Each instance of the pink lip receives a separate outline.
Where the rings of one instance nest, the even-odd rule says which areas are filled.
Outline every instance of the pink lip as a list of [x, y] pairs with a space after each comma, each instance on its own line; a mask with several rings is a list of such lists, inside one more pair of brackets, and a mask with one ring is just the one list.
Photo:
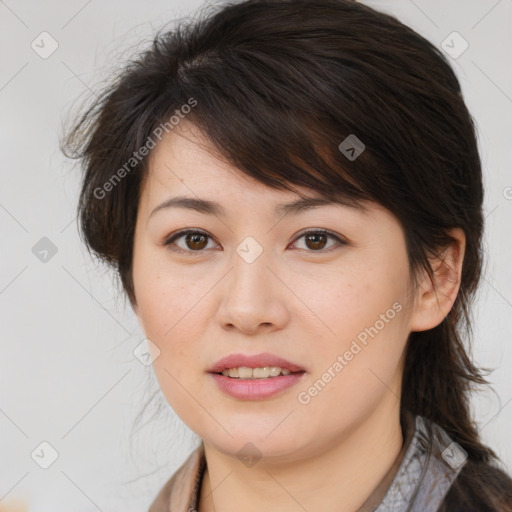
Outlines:
[[[238, 353], [236, 354], [232, 354], [222, 358], [208, 371], [211, 373], [220, 373], [225, 369], [241, 367], [259, 368], [275, 366], [276, 367], [285, 368], [293, 372], [303, 372], [305, 370], [299, 366], [273, 354], [264, 353], [253, 355], [246, 355]], [[272, 379], [277, 379], [281, 377], [276, 377]]]
[[211, 376], [222, 391], [235, 398], [243, 400], [261, 400], [272, 396], [298, 383], [306, 372], [292, 373], [286, 376], [270, 377], [266, 379], [238, 379], [228, 377], [214, 373]]
[[[272, 354], [267, 353], [255, 354], [257, 355], [232, 354], [221, 359], [208, 371], [216, 383], [223, 392], [235, 398], [245, 400], [259, 400], [267, 398], [276, 394], [296, 384], [303, 376], [307, 372], [303, 368], [282, 358]], [[240, 379], [227, 377], [221, 374], [222, 370], [231, 368], [244, 367], [254, 368], [273, 367], [271, 366], [289, 369], [293, 373], [276, 377], [270, 377], [266, 379]]]

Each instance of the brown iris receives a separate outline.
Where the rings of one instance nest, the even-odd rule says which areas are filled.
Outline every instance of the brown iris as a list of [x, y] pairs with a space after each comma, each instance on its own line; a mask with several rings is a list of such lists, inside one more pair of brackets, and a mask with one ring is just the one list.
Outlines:
[[188, 247], [195, 250], [200, 250], [204, 248], [207, 244], [207, 236], [200, 233], [188, 233], [186, 236], [186, 242]]
[[[313, 249], [322, 249], [325, 247], [327, 235], [319, 233], [313, 233], [305, 235], [305, 238], [308, 248]], [[313, 246], [312, 247], [308, 245], [308, 242], [312, 242]], [[321, 238], [321, 240], [318, 239]]]

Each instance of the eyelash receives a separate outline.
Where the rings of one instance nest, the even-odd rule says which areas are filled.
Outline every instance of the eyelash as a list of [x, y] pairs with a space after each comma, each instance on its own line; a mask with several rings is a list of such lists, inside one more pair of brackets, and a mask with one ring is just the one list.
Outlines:
[[[181, 237], [191, 233], [203, 235], [212, 240], [212, 237], [207, 233], [198, 229], [192, 228], [180, 231], [172, 235], [164, 241], [164, 246], [170, 246], [173, 242]], [[346, 242], [332, 232], [322, 229], [315, 229], [304, 232], [295, 239], [295, 241], [310, 234], [321, 234], [332, 238], [342, 245], [347, 245], [347, 242]], [[198, 250], [194, 251], [190, 250], [184, 250], [178, 247], [171, 248], [171, 251], [192, 256], [197, 256], [206, 250]], [[305, 252], [316, 253], [326, 253], [336, 248], [336, 245], [328, 249], [315, 251], [309, 250]]]

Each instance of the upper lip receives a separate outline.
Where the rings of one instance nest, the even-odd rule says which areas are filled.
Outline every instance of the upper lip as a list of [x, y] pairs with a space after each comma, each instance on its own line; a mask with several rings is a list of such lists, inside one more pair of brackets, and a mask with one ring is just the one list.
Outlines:
[[293, 372], [305, 371], [303, 368], [276, 355], [268, 353], [263, 353], [252, 355], [248, 355], [239, 353], [235, 353], [222, 358], [215, 363], [209, 370], [210, 373], [219, 373], [226, 369], [242, 367], [258, 368], [269, 367], [276, 367], [285, 368]]

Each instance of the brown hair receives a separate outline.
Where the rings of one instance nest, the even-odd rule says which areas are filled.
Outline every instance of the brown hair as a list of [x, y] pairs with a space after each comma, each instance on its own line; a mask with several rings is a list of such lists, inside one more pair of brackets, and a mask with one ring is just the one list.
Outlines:
[[[292, 184], [307, 187], [328, 198], [341, 198], [356, 203], [366, 199], [378, 202], [394, 214], [404, 229], [411, 270], [423, 268], [433, 277], [428, 258], [452, 240], [446, 231], [459, 226], [466, 235], [466, 248], [459, 293], [451, 311], [437, 328], [409, 335], [400, 409], [424, 416], [444, 428], [468, 453], [471, 463], [489, 465], [498, 461], [494, 451], [482, 444], [470, 410], [470, 393], [477, 385], [487, 383], [481, 370], [471, 362], [464, 340], [471, 338], [471, 305], [482, 273], [483, 194], [481, 164], [477, 146], [474, 123], [462, 98], [460, 85], [448, 61], [438, 49], [394, 17], [350, 0], [272, 1], [250, 0], [216, 7], [216, 12], [156, 35], [151, 46], [127, 64], [75, 124], [62, 147], [67, 156], [82, 159], [84, 173], [78, 208], [81, 235], [89, 249], [116, 269], [131, 304], [136, 304], [131, 271], [134, 230], [141, 184], [147, 171], [147, 156], [126, 167], [135, 152], [155, 138], [159, 126], [169, 126], [169, 119], [193, 100], [196, 106], [187, 110], [186, 119], [202, 130], [223, 158], [244, 173], [273, 188], [293, 190]], [[351, 133], [364, 143], [366, 149], [354, 160], [347, 159], [338, 147]], [[469, 480], [483, 497], [487, 480], [479, 474]], [[97, 192], [124, 166], [125, 172], [105, 194]], [[493, 493], [504, 493], [506, 479]]]

